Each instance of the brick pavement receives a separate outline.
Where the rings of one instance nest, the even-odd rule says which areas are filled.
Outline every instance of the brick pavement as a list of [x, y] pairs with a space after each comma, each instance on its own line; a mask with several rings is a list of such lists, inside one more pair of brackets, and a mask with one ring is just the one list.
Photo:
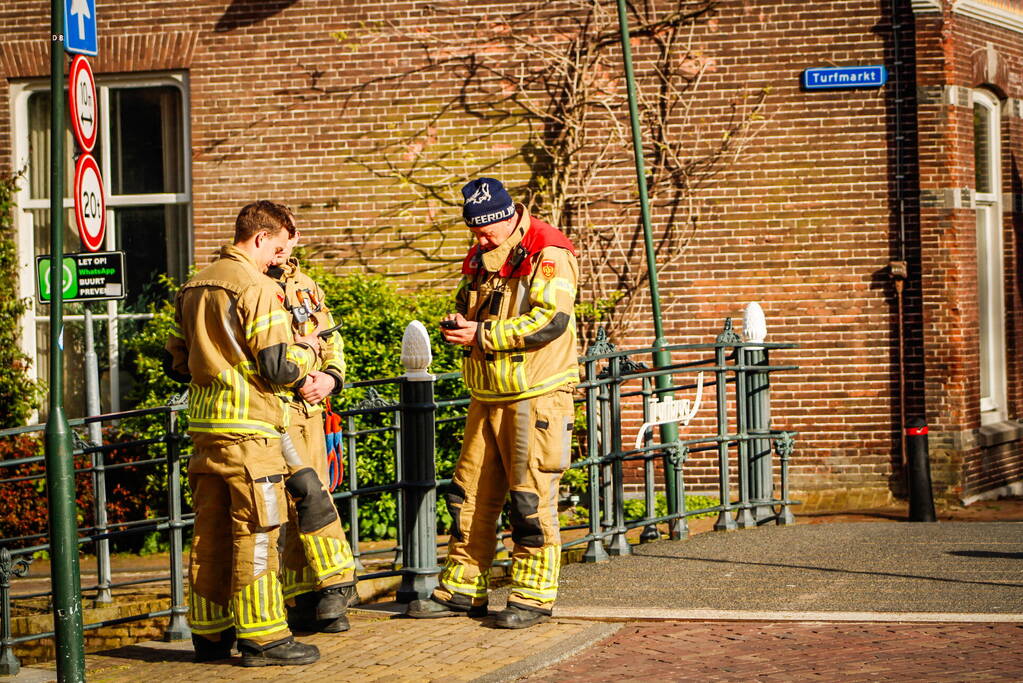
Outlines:
[[[89, 683], [202, 681], [208, 683], [273, 680], [291, 680], [300, 675], [303, 683], [353, 681], [468, 681], [490, 676], [494, 680], [505, 680], [502, 669], [513, 668], [531, 656], [553, 653], [552, 662], [561, 652], [570, 652], [602, 639], [618, 627], [575, 620], [556, 620], [528, 629], [511, 631], [492, 628], [490, 620], [452, 619], [418, 620], [388, 617], [353, 609], [351, 632], [336, 635], [318, 634], [299, 637], [302, 641], [316, 644], [321, 650], [321, 660], [313, 665], [283, 669], [279, 667], [242, 668], [237, 659], [207, 664], [192, 663], [191, 643], [143, 643], [85, 657]], [[40, 683], [53, 680], [51, 663], [49, 671], [34, 667], [11, 679], [14, 683]]]
[[751, 683], [815, 681], [915, 681], [936, 683], [970, 681], [1023, 681], [1023, 624], [943, 624], [690, 622], [673, 622], [626, 624], [612, 636], [558, 664], [545, 668], [527, 678], [531, 681], [555, 681], [559, 683], [630, 680], [685, 681], [741, 681]]

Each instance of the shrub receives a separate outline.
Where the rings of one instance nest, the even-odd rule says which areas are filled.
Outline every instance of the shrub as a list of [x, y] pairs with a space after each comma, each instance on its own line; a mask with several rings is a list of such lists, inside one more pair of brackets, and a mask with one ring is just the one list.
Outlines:
[[[41, 538], [3, 543], [10, 548], [20, 548], [48, 543], [48, 516], [45, 479], [41, 475], [45, 474], [45, 463], [40, 460], [0, 468], [0, 479], [7, 480], [25, 478], [20, 481], [6, 481], [2, 484], [5, 504], [0, 508], [0, 540], [38, 534]], [[124, 467], [106, 471], [108, 524], [143, 519], [153, 516], [153, 509], [144, 496], [139, 495], [140, 482], [145, 480], [146, 472], [140, 467]], [[81, 529], [95, 525], [94, 506], [95, 497], [91, 471], [76, 471], [75, 478], [76, 523]], [[0, 440], [0, 461], [27, 459], [43, 456], [44, 450], [42, 434], [35, 433], [15, 436]], [[104, 461], [107, 465], [132, 462], [144, 458], [145, 454], [126, 446], [106, 452]], [[140, 534], [113, 540], [114, 549], [135, 550], [144, 541]], [[75, 470], [86, 470], [91, 467], [91, 456], [83, 454], [74, 456]], [[118, 440], [115, 433], [109, 432], [104, 436], [107, 443]]]
[[45, 395], [43, 383], [30, 379], [28, 372], [32, 360], [20, 350], [19, 337], [22, 331], [19, 321], [27, 307], [27, 300], [18, 298], [20, 269], [18, 261], [13, 221], [14, 197], [17, 187], [18, 174], [0, 173], [0, 428], [12, 427], [26, 424], [33, 411], [39, 407]]

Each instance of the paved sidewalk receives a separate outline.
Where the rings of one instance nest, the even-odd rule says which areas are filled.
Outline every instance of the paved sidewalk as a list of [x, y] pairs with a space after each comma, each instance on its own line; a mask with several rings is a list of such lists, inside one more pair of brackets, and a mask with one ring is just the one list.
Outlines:
[[659, 622], [624, 625], [615, 635], [572, 658], [534, 674], [528, 680], [564, 683], [633, 680], [768, 683], [889, 681], [935, 683], [960, 683], [964, 681], [1023, 681], [1023, 627], [1019, 624], [969, 624], [803, 623], [727, 623]]
[[[89, 681], [243, 681], [269, 679], [313, 681], [499, 681], [523, 679], [608, 681], [626, 679], [731, 681], [880, 681], [1023, 680], [1023, 521], [922, 523], [860, 522], [765, 527], [726, 533], [704, 533], [680, 542], [660, 541], [635, 548], [635, 554], [600, 565], [569, 565], [563, 568], [561, 593], [553, 621], [522, 631], [497, 630], [488, 619], [411, 620], [398, 617], [401, 607], [391, 603], [356, 612], [351, 633], [302, 637], [319, 646], [324, 657], [313, 666], [291, 669], [246, 669], [228, 662], [202, 666], [191, 663], [190, 644], [147, 643], [86, 657]], [[52, 669], [26, 669], [13, 683], [54, 680]], [[490, 609], [500, 609], [505, 591], [495, 591]]]

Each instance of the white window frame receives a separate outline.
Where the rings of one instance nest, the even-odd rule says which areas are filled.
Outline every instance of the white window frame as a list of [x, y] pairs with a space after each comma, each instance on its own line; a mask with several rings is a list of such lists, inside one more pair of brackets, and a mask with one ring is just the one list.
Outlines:
[[[187, 72], [186, 73], [102, 75], [95, 77], [99, 114], [103, 121], [98, 138], [101, 171], [106, 199], [106, 227], [103, 250], [116, 250], [117, 231], [115, 207], [165, 205], [185, 205], [186, 263], [194, 263], [193, 207], [192, 202], [190, 104]], [[178, 193], [132, 194], [112, 195], [111, 153], [109, 129], [110, 88], [175, 87], [181, 95], [182, 126], [183, 191]], [[31, 199], [27, 177], [23, 178], [17, 193], [17, 208], [15, 220], [18, 248], [20, 295], [31, 301], [22, 319], [21, 350], [33, 360], [29, 373], [37, 379], [37, 323], [49, 324], [49, 314], [37, 312], [36, 291], [34, 225], [31, 209], [50, 209], [50, 199]], [[29, 125], [28, 102], [32, 94], [50, 91], [50, 81], [35, 80], [10, 83], [10, 99], [13, 117], [12, 135], [15, 169], [27, 169], [29, 162]], [[95, 321], [107, 321], [107, 347], [110, 372], [110, 409], [115, 412], [120, 410], [119, 359], [119, 320], [150, 319], [150, 314], [126, 313], [119, 310], [118, 301], [107, 301], [104, 313], [92, 314]], [[84, 315], [64, 315], [65, 324], [84, 324]], [[64, 200], [65, 210], [73, 208], [73, 200], [69, 197]]]
[[[986, 90], [972, 90], [971, 105], [979, 105], [986, 114], [989, 137], [990, 192], [976, 192], [978, 269], [977, 277], [980, 363], [989, 376], [989, 391], [980, 393], [981, 425], [1007, 420], [1007, 397], [1006, 374], [1003, 233], [1001, 158], [1001, 112], [999, 99]], [[980, 263], [988, 264], [982, 273]], [[986, 298], [985, 306], [979, 305]]]

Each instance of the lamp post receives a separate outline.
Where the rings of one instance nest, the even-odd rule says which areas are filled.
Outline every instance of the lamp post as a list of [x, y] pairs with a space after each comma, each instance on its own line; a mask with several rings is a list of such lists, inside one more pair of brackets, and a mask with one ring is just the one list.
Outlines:
[[51, 0], [51, 62], [50, 217], [51, 239], [50, 269], [49, 388], [48, 415], [44, 436], [49, 527], [50, 557], [57, 672], [60, 681], [85, 681], [83, 633], [75, 497], [75, 480], [70, 429], [63, 406], [63, 295], [64, 273], [63, 263], [64, 197], [63, 179], [64, 171], [64, 0]]
[[[627, 11], [625, 0], [617, 0], [621, 44], [628, 95], [631, 129], [644, 238], [655, 337], [653, 360], [655, 368], [662, 368], [670, 365], [670, 356], [664, 348], [667, 344], [663, 334], [655, 253], [652, 234], [642, 141], [629, 34]], [[675, 493], [675, 477], [668, 474], [669, 463], [664, 458], [666, 493], [670, 514], [681, 511], [674, 509]], [[669, 423], [661, 426], [660, 431], [662, 443], [670, 443], [678, 438], [677, 424]], [[672, 383], [669, 375], [658, 375], [655, 379], [655, 386], [660, 390], [668, 389]], [[662, 391], [658, 391], [658, 398], [671, 395]]]

